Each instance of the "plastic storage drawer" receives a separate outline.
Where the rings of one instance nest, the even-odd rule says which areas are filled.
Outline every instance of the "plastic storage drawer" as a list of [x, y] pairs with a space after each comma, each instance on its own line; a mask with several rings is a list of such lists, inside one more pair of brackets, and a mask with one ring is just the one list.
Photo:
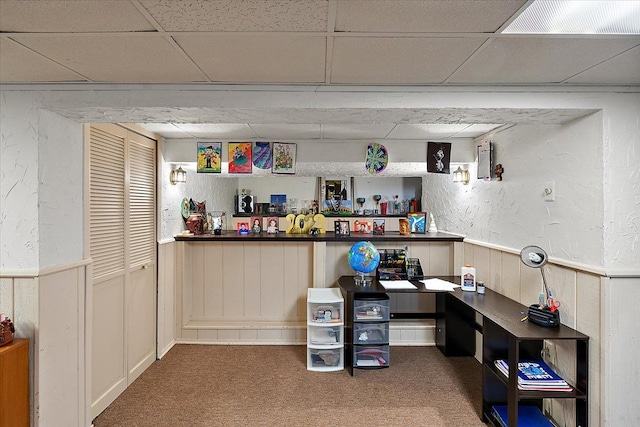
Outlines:
[[315, 323], [342, 323], [342, 314], [340, 309], [341, 305], [338, 303], [333, 304], [323, 303], [308, 303], [309, 315], [309, 321]]
[[313, 345], [337, 345], [342, 344], [341, 334], [342, 332], [342, 326], [316, 326], [310, 325], [308, 328], [308, 344]]
[[385, 321], [389, 320], [389, 300], [387, 299], [366, 300], [362, 299], [354, 299], [354, 321]]
[[369, 346], [361, 346], [355, 345], [353, 352], [353, 366], [360, 368], [374, 368], [389, 367], [389, 345]]
[[310, 366], [314, 368], [334, 368], [339, 367], [344, 365], [342, 360], [343, 354], [343, 348], [329, 349], [310, 349], [308, 350], [310, 361]]
[[353, 343], [358, 345], [373, 344], [389, 344], [389, 322], [377, 323], [368, 323], [354, 323], [353, 328]]

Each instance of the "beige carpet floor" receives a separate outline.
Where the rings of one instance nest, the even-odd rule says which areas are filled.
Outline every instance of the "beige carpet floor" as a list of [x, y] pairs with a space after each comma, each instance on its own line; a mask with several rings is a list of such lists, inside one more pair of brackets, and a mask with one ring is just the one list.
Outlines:
[[356, 370], [352, 378], [346, 370], [335, 372], [314, 372], [306, 370], [306, 346], [231, 346], [177, 345], [146, 371], [94, 421], [95, 427], [140, 426], [347, 426], [359, 427], [388, 426], [464, 427], [485, 426], [480, 419], [481, 405], [481, 365], [473, 358], [446, 358], [434, 347], [390, 347], [390, 368], [375, 370]]

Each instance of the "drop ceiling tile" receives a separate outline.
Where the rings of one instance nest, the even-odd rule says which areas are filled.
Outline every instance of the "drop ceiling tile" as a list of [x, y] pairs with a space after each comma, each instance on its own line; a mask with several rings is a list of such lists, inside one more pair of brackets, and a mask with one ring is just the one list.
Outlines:
[[463, 131], [469, 127], [469, 124], [398, 124], [388, 136], [387, 139], [414, 139], [447, 138], [451, 137], [457, 133]]
[[388, 84], [434, 84], [442, 82], [469, 56], [486, 40], [482, 38], [422, 38], [336, 37], [334, 41], [331, 79], [331, 83]]
[[165, 39], [159, 35], [133, 34], [125, 36], [108, 35], [58, 36], [14, 36], [16, 40], [37, 52], [85, 76], [95, 82], [151, 83], [174, 82], [195, 82], [207, 79], [190, 63]]
[[273, 141], [283, 141], [297, 139], [319, 139], [321, 136], [319, 124], [251, 124], [250, 126], [257, 135], [258, 138]]
[[189, 138], [193, 136], [183, 131], [175, 125], [170, 123], [139, 123], [138, 125], [147, 130], [152, 132], [165, 138]]
[[460, 137], [468, 137], [472, 138], [480, 136], [490, 132], [504, 125], [502, 124], [473, 124], [460, 131], [455, 133], [453, 136], [457, 138]]
[[242, 1], [234, 0], [196, 0], [178, 2], [174, 0], [141, 0], [141, 3], [154, 19], [167, 31], [278, 31], [282, 32], [303, 31], [327, 31], [328, 1], [306, 0], [246, 0]]
[[5, 32], [95, 32], [135, 31], [153, 31], [154, 27], [133, 5], [130, 1], [113, 0], [88, 1], [84, 0], [1, 0], [0, 5], [0, 31]]
[[372, 139], [384, 139], [394, 127], [394, 123], [389, 123], [385, 124], [323, 124], [322, 127], [323, 139], [335, 139], [354, 140], [363, 139], [367, 140]]
[[0, 38], [0, 52], [2, 52], [2, 59], [0, 62], [0, 81], [5, 82], [59, 82], [86, 81], [86, 78], [61, 66], [7, 38]]
[[640, 46], [635, 47], [613, 58], [595, 66], [575, 76], [568, 79], [565, 83], [588, 84], [634, 85], [640, 85]]
[[179, 129], [197, 138], [207, 138], [225, 140], [252, 139], [257, 137], [248, 124], [236, 123], [238, 124], [231, 124], [227, 123], [223, 124], [188, 124], [178, 123], [174, 125]]
[[606, 38], [608, 39], [565, 37], [504, 37], [495, 39], [464, 65], [450, 78], [449, 83], [484, 84], [558, 83], [618, 54], [638, 44], [637, 38]]
[[351, 0], [337, 2], [336, 31], [345, 32], [414, 32], [419, 33], [442, 32], [483, 32], [487, 33], [497, 31], [505, 21], [509, 19], [526, 1], [522, 0], [459, 0], [453, 1], [431, 0], [384, 0], [380, 1], [362, 0]]
[[267, 35], [180, 35], [174, 37], [177, 42], [208, 76], [213, 82], [274, 83], [320, 83], [325, 81], [325, 55], [326, 43], [324, 37], [311, 36]]

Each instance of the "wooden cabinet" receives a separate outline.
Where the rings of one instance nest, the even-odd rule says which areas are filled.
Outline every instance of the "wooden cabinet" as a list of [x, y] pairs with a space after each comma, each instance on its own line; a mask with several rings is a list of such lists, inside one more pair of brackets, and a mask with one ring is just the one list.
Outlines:
[[13, 342], [0, 348], [0, 426], [21, 427], [30, 425], [29, 384], [29, 339], [14, 339]]

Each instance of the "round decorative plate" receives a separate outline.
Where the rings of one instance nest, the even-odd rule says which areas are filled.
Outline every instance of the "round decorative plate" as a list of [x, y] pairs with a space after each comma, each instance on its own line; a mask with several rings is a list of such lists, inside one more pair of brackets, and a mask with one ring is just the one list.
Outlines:
[[190, 204], [188, 199], [187, 198], [183, 198], [181, 204], [181, 214], [184, 219], [185, 219], [189, 218], [190, 214]]
[[386, 167], [388, 163], [388, 153], [386, 147], [380, 144], [376, 143], [371, 143], [368, 145], [365, 162], [365, 166], [369, 173], [373, 175], [382, 172]]

